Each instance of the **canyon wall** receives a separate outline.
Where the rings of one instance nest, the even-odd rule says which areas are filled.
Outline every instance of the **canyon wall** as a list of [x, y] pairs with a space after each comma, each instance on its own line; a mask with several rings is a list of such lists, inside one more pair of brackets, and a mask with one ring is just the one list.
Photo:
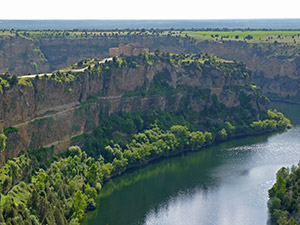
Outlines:
[[0, 73], [8, 72], [19, 75], [24, 74], [48, 73], [58, 69], [62, 69], [87, 58], [96, 58], [100, 59], [109, 56], [109, 48], [114, 47], [118, 47], [120, 43], [126, 44], [133, 43], [139, 43], [144, 47], [148, 48], [153, 51], [157, 48], [161, 48], [173, 52], [184, 53], [184, 47], [181, 42], [180, 38], [171, 36], [139, 35], [135, 35], [131, 35], [107, 37], [105, 36], [89, 38], [79, 38], [56, 37], [50, 38], [32, 39], [19, 36], [0, 36]]
[[31, 74], [51, 72], [55, 70], [67, 67], [81, 60], [89, 58], [101, 58], [108, 57], [108, 49], [111, 47], [116, 47], [121, 43], [125, 44], [132, 43], [139, 43], [142, 47], [147, 48], [153, 51], [157, 48], [172, 53], [197, 53], [201, 52], [215, 55], [227, 59], [240, 61], [245, 63], [253, 73], [253, 80], [255, 84], [262, 88], [263, 93], [272, 99], [284, 100], [294, 102], [300, 102], [300, 66], [299, 45], [289, 45], [285, 43], [248, 43], [244, 41], [204, 41], [198, 42], [188, 37], [183, 37], [168, 35], [143, 35], [131, 34], [129, 35], [99, 36], [86, 38], [82, 37], [73, 38], [63, 37], [42, 38], [32, 39], [23, 37], [3, 36], [0, 37], [0, 73], [8, 71], [12, 74]]
[[[19, 84], [4, 88], [0, 96], [0, 118], [3, 128], [15, 127], [16, 129], [8, 135], [7, 147], [2, 153], [2, 163], [5, 158], [15, 157], [23, 150], [54, 146], [55, 153], [61, 153], [71, 144], [72, 138], [87, 132], [92, 132], [99, 123], [100, 115], [103, 111], [110, 115], [114, 113], [144, 111], [151, 109], [158, 109], [170, 111], [175, 111], [185, 102], [187, 108], [200, 113], [204, 108], [212, 105], [213, 103], [210, 97], [196, 96], [190, 95], [186, 90], [191, 89], [208, 91], [209, 96], [214, 95], [218, 101], [228, 107], [240, 106], [240, 93], [248, 96], [253, 107], [258, 111], [265, 110], [265, 106], [260, 103], [260, 96], [251, 86], [251, 78], [250, 73], [243, 64], [223, 61], [222, 66], [227, 69], [220, 69], [220, 63], [212, 64], [203, 64], [193, 69], [168, 62], [157, 61], [151, 65], [136, 57], [137, 63], [136, 68], [123, 67], [119, 68], [113, 66], [113, 62], [105, 63], [111, 68], [108, 73], [100, 73], [95, 70], [91, 70], [75, 74], [75, 79], [67, 81], [59, 81], [51, 76], [44, 76], [39, 79], [32, 78], [26, 85]], [[138, 95], [133, 93], [141, 89], [148, 91], [157, 76], [166, 76], [158, 79], [164, 79], [170, 90], [178, 90], [170, 95], [160, 94]], [[222, 121], [226, 118], [218, 118]]]
[[213, 54], [222, 58], [227, 59], [240, 61], [246, 64], [249, 69], [253, 72], [253, 82], [262, 88], [263, 93], [272, 99], [277, 100], [283, 100], [300, 103], [300, 65], [299, 46], [276, 43], [278, 44], [270, 43], [249, 43], [242, 41], [226, 41], [222, 42], [210, 41], [204, 41], [197, 44], [198, 50], [209, 54]]

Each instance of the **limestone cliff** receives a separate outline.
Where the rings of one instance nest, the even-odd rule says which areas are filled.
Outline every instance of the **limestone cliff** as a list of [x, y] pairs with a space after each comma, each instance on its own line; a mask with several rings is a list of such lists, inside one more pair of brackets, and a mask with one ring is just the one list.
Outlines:
[[61, 36], [37, 38], [36, 39], [23, 36], [16, 36], [13, 34], [10, 36], [0, 36], [0, 73], [8, 72], [19, 75], [24, 74], [48, 73], [58, 69], [67, 67], [84, 59], [91, 58], [103, 58], [109, 56], [109, 48], [116, 47], [121, 43], [125, 44], [132, 43], [138, 43], [147, 48], [154, 51], [157, 48], [179, 53], [184, 51], [179, 37], [150, 35], [149, 36], [139, 35], [101, 36], [97, 36], [90, 38], [81, 37], [75, 38], [61, 37]]
[[111, 47], [116, 47], [121, 43], [125, 44], [138, 42], [143, 47], [148, 48], [152, 51], [159, 47], [162, 51], [174, 53], [198, 53], [200, 52], [212, 54], [227, 59], [240, 61], [244, 62], [253, 73], [253, 81], [262, 88], [263, 93], [274, 99], [281, 99], [294, 102], [300, 102], [300, 74], [299, 66], [300, 64], [299, 47], [282, 43], [248, 43], [244, 41], [206, 41], [198, 42], [188, 37], [183, 37], [168, 35], [143, 35], [139, 34], [103, 36], [105, 35], [88, 37], [82, 36], [75, 37], [59, 36], [46, 36], [35, 38], [31, 38], [24, 36], [0, 36], [0, 73], [8, 71], [14, 74], [32, 74], [49, 72], [66, 67], [83, 59], [90, 58], [102, 58], [108, 56], [108, 49]]
[[225, 41], [221, 42], [211, 41], [204, 41], [197, 44], [198, 50], [206, 53], [211, 54], [227, 59], [241, 61], [245, 63], [253, 73], [253, 81], [262, 88], [263, 93], [274, 99], [278, 99], [296, 102], [300, 102], [300, 64], [299, 47], [280, 43], [249, 43], [242, 41]]
[[[213, 105], [212, 96], [227, 107], [239, 106], [241, 102], [240, 95], [248, 96], [248, 103], [258, 112], [265, 109], [265, 105], [256, 89], [251, 86], [251, 76], [249, 70], [241, 63], [226, 61], [210, 56], [199, 55], [190, 57], [190, 63], [170, 60], [161, 56], [151, 56], [153, 61], [140, 57], [132, 57], [98, 65], [87, 71], [79, 73], [54, 74], [50, 76], [45, 76], [38, 79], [29, 79], [25, 84], [19, 81], [19, 84], [9, 87], [3, 87], [3, 91], [0, 95], [0, 119], [4, 128], [13, 127], [17, 128], [18, 132], [13, 132], [8, 135], [7, 148], [2, 154], [2, 160], [18, 155], [20, 151], [45, 146], [55, 146], [55, 153], [63, 152], [70, 144], [72, 138], [86, 132], [90, 132], [99, 124], [100, 112], [104, 111], [111, 114], [123, 111], [129, 112], [142, 111], [150, 109], [159, 109], [171, 111], [175, 111], [184, 104], [187, 108], [200, 113], [204, 108]], [[153, 90], [168, 90], [167, 94], [161, 91], [151, 92]], [[190, 90], [194, 90], [199, 95], [191, 94]], [[157, 89], [160, 85], [164, 89]], [[141, 96], [140, 91], [145, 91]]]
[[6, 72], [10, 72], [14, 74], [21, 74], [36, 73], [50, 71], [50, 65], [42, 52], [40, 51], [38, 43], [32, 40], [20, 37], [6, 36], [0, 36], [0, 73]]

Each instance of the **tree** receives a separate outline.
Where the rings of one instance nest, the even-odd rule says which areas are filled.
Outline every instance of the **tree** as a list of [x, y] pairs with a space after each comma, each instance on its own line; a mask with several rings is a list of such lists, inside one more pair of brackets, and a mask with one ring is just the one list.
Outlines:
[[192, 132], [190, 135], [190, 142], [192, 146], [193, 149], [198, 149], [202, 147], [205, 142], [205, 137], [203, 133], [199, 131], [195, 132]]
[[157, 47], [157, 50], [156, 48], [154, 52], [155, 56], [159, 56], [160, 55], [160, 51]]
[[10, 85], [13, 86], [17, 84], [18, 83], [18, 79], [16, 75], [13, 75], [9, 80]]
[[85, 209], [87, 205], [84, 194], [83, 194], [81, 190], [80, 190], [76, 192], [72, 200], [73, 205], [75, 213], [75, 217], [80, 218], [81, 218], [82, 214], [83, 214], [83, 210]]
[[28, 201], [27, 204], [29, 209], [30, 208], [34, 210], [37, 210], [38, 204], [37, 206], [38, 202], [37, 203], [38, 199], [38, 193], [36, 189], [34, 188], [31, 194], [31, 196]]
[[11, 197], [7, 197], [5, 202], [3, 206], [3, 215], [4, 219], [13, 218], [17, 216], [18, 214], [15, 203], [14, 204], [14, 199]]
[[111, 163], [107, 163], [103, 165], [102, 165], [100, 170], [100, 174], [102, 179], [106, 179], [109, 178], [110, 175], [113, 168], [112, 164]]
[[271, 213], [276, 209], [280, 209], [281, 204], [281, 200], [279, 198], [275, 197], [271, 198], [268, 202], [268, 207]]
[[95, 201], [97, 196], [97, 192], [95, 188], [91, 187], [88, 185], [85, 190], [85, 193], [89, 200], [90, 199], [91, 199]]
[[188, 138], [190, 134], [190, 132], [189, 132], [187, 127], [178, 125], [176, 125], [171, 127], [171, 133], [173, 133], [178, 141], [179, 143], [179, 149], [182, 150], [184, 148], [188, 141]]
[[88, 171], [87, 178], [88, 181], [91, 186], [95, 186], [93, 185], [98, 181], [99, 177], [99, 173], [98, 175], [99, 170], [96, 164], [94, 163], [89, 169]]
[[235, 129], [235, 127], [229, 122], [225, 122], [224, 127], [229, 137], [230, 136], [233, 134], [233, 133]]
[[60, 208], [55, 207], [54, 212], [53, 210], [53, 215], [55, 219], [55, 221], [57, 225], [63, 225], [67, 224], [63, 214], [62, 214], [61, 210], [58, 209]]
[[204, 133], [205, 137], [205, 140], [206, 144], [211, 144], [213, 139], [212, 134], [213, 133], [207, 132]]
[[9, 174], [12, 178], [12, 182], [15, 183], [18, 177], [19, 171], [19, 167], [15, 161], [11, 160], [8, 163], [10, 169], [8, 170], [10, 171]]
[[281, 169], [277, 171], [276, 175], [276, 179], [280, 179], [278, 178], [281, 177], [285, 179], [286, 180], [289, 176], [289, 168], [282, 167]]
[[80, 147], [78, 146], [72, 146], [68, 148], [69, 152], [69, 153], [72, 157], [76, 155], [80, 156], [82, 152]]
[[245, 39], [250, 40], [254, 37], [250, 35], [247, 35], [245, 38]]
[[217, 135], [217, 140], [218, 140], [222, 141], [227, 139], [228, 136], [226, 131], [224, 128], [218, 132]]
[[113, 161], [112, 166], [113, 164], [113, 171], [116, 172], [122, 172], [123, 169], [125, 169], [128, 163], [127, 162], [128, 160], [124, 158], [120, 160], [119, 161], [116, 157]]

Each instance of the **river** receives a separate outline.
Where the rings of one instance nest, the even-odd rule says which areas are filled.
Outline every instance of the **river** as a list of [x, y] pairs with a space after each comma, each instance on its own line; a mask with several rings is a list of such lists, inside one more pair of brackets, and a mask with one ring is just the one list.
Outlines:
[[272, 103], [272, 107], [276, 108], [285, 113], [295, 126], [288, 131], [269, 135], [237, 139], [197, 152], [189, 153], [185, 155], [164, 160], [125, 174], [107, 183], [102, 190], [99, 197], [97, 210], [88, 214], [85, 219], [84, 224], [93, 225], [203, 225], [267, 225], [268, 215], [267, 205], [268, 195], [268, 189], [274, 184], [276, 171], [283, 166], [290, 166], [299, 162], [300, 158], [300, 106], [282, 103]]

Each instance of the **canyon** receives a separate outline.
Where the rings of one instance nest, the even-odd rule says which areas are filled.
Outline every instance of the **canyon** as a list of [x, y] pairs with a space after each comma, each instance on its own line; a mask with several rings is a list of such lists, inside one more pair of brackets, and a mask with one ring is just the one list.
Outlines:
[[[50, 76], [46, 75], [38, 78], [20, 78], [19, 84], [4, 87], [0, 96], [0, 120], [4, 131], [11, 127], [16, 128], [7, 135], [7, 145], [5, 151], [2, 151], [2, 163], [7, 158], [15, 157], [23, 150], [36, 149], [42, 147], [53, 147], [56, 154], [64, 152], [72, 143], [74, 137], [91, 132], [99, 125], [100, 114], [104, 113], [108, 116], [120, 112], [142, 112], [151, 109], [158, 109], [171, 112], [182, 108], [191, 110], [195, 112], [201, 112], [217, 103], [229, 108], [241, 106], [241, 96], [246, 99], [243, 104], [250, 105], [256, 113], [255, 117], [259, 118], [258, 112], [267, 112], [267, 100], [261, 96], [259, 90], [251, 84], [251, 72], [241, 63], [222, 60], [216, 57], [201, 55], [188, 57], [200, 57], [205, 61], [197, 65], [180, 65], [173, 62], [166, 62], [163, 56], [151, 56], [153, 61], [147, 61], [142, 57], [130, 57], [106, 62], [83, 72], [72, 73], [57, 73]], [[231, 118], [221, 118], [216, 116], [213, 122], [220, 123]], [[145, 93], [151, 90], [164, 90], [154, 93]], [[26, 79], [26, 83], [21, 83], [22, 79]], [[200, 61], [193, 59], [195, 63]], [[139, 93], [146, 90], [144, 94]], [[122, 65], [118, 64], [122, 61]]]
[[40, 37], [34, 38], [13, 34], [9, 36], [0, 36], [0, 73], [8, 72], [19, 75], [24, 74], [48, 73], [60, 69], [67, 67], [81, 60], [89, 58], [104, 58], [109, 56], [109, 48], [117, 47], [120, 44], [137, 43], [144, 48], [147, 48], [153, 51], [158, 48], [162, 51], [178, 54], [182, 52], [195, 54], [201, 52], [215, 55], [228, 60], [236, 60], [245, 63], [252, 72], [253, 82], [261, 88], [264, 94], [273, 100], [281, 100], [289, 102], [300, 103], [300, 75], [299, 68], [300, 64], [299, 49], [299, 45], [294, 45], [286, 43], [272, 42], [251, 43], [241, 40], [231, 41], [233, 40], [211, 40], [197, 41], [189, 36], [169, 35], [145, 35], [139, 34], [115, 35], [95, 35], [90, 37], [80, 36], [76, 37], [72, 36], [62, 36]]

